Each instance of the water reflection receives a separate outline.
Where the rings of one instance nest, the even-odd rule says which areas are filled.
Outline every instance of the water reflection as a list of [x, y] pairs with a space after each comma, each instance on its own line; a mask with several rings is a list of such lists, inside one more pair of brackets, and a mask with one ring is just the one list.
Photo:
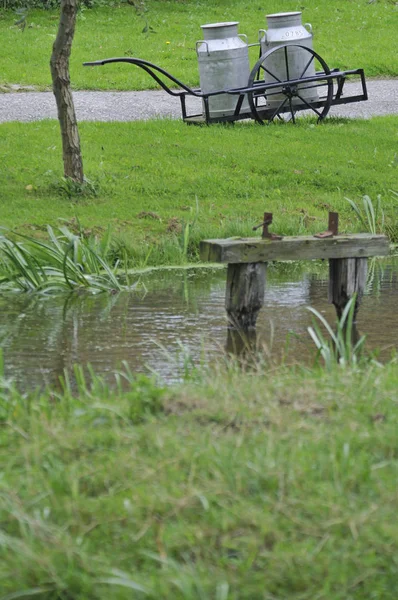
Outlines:
[[[179, 366], [185, 361], [181, 351], [182, 344], [194, 361], [216, 359], [227, 350], [242, 348], [241, 341], [228, 334], [224, 303], [226, 271], [222, 270], [212, 271], [157, 271], [142, 278], [145, 287], [139, 292], [92, 296], [46, 297], [19, 295], [0, 297], [0, 337], [5, 357], [5, 374], [16, 379], [20, 386], [29, 387], [55, 382], [65, 369], [71, 369], [74, 363], [91, 363], [97, 373], [109, 373], [120, 367], [122, 361], [127, 361], [132, 370], [154, 369], [169, 381], [179, 378]], [[327, 304], [327, 265], [305, 273], [299, 266], [289, 266], [268, 269], [265, 303], [258, 319], [256, 345], [267, 348], [276, 360], [287, 353], [291, 360], [309, 360], [313, 349], [308, 339], [307, 328], [312, 320], [305, 306], [312, 305], [332, 323], [335, 319], [334, 308]], [[398, 315], [396, 308], [398, 288], [398, 264], [390, 261], [377, 263], [372, 272], [372, 284], [364, 298], [358, 316], [359, 331], [367, 335], [367, 349], [382, 348], [381, 358], [390, 356], [392, 347], [397, 347]]]

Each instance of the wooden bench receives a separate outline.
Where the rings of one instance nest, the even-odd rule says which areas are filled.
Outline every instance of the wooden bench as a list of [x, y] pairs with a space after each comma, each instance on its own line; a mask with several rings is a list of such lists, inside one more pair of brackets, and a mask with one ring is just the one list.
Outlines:
[[[349, 300], [356, 294], [354, 321], [365, 289], [367, 270], [367, 257], [389, 255], [389, 241], [385, 235], [359, 234], [339, 234], [329, 231], [317, 236], [292, 236], [279, 239], [268, 232], [267, 226], [272, 220], [272, 215], [266, 213], [264, 220], [263, 237], [221, 239], [203, 240], [200, 245], [201, 261], [228, 263], [225, 305], [231, 327], [247, 330], [255, 328], [258, 313], [264, 302], [267, 262], [272, 261], [287, 261], [325, 259], [329, 259], [329, 302], [334, 304], [339, 318]], [[329, 213], [329, 226], [336, 219], [335, 228], [337, 232], [338, 213]]]

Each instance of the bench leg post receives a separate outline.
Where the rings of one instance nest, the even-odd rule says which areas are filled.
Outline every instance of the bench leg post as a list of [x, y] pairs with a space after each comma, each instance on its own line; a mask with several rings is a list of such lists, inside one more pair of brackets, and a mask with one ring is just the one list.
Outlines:
[[367, 258], [346, 258], [342, 259], [329, 259], [329, 302], [334, 304], [338, 318], [340, 319], [347, 304], [352, 297], [356, 295], [353, 319], [352, 336], [352, 343], [356, 343], [359, 339], [359, 335], [356, 324], [358, 311], [365, 289], [367, 273]]
[[266, 275], [266, 263], [241, 263], [237, 264], [228, 264], [225, 306], [229, 321], [230, 327], [246, 331], [255, 328], [258, 314], [264, 302], [264, 298]]

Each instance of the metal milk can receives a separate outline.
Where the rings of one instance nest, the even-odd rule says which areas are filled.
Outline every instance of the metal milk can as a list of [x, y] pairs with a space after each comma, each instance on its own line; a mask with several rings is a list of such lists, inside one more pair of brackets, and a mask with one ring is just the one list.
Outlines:
[[[238, 22], [219, 23], [202, 25], [203, 40], [196, 42], [196, 50], [198, 58], [201, 92], [208, 93], [215, 91], [246, 87], [248, 82], [250, 71], [247, 36], [243, 34], [238, 34]], [[220, 94], [209, 98], [209, 109], [210, 117], [219, 117], [233, 115], [239, 96], [237, 95]], [[241, 112], [250, 112], [246, 96], [241, 107]]]
[[[259, 30], [259, 38], [262, 54], [276, 46], [289, 44], [298, 44], [312, 49], [312, 27], [309, 23], [301, 24], [301, 12], [289, 12], [266, 15], [268, 30]], [[311, 58], [311, 53], [296, 47], [287, 50], [289, 77], [287, 74], [285, 53], [283, 49], [272, 54], [264, 65], [268, 70], [281, 80], [291, 79], [298, 79], [302, 77], [315, 76], [315, 65], [313, 61], [307, 66]], [[299, 94], [308, 102], [315, 102], [319, 100], [317, 90], [313, 82], [306, 84], [298, 85]], [[267, 105], [271, 107], [279, 107], [285, 96], [278, 94], [267, 97]], [[265, 71], [265, 83], [275, 83], [275, 79]], [[293, 104], [303, 104], [299, 98], [293, 98]]]

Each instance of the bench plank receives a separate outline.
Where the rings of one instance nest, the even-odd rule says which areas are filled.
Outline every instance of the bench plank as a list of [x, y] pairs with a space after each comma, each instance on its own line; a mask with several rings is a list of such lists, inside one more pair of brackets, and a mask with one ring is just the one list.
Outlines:
[[303, 260], [348, 258], [360, 258], [376, 256], [385, 256], [389, 254], [389, 241], [387, 236], [368, 234], [343, 234], [332, 237], [320, 239], [312, 236], [293, 236], [285, 237], [281, 240], [269, 240], [256, 237], [250, 238], [239, 238], [204, 240], [200, 244], [200, 252], [201, 260], [205, 262], [236, 263], [245, 263], [266, 262], [276, 260], [280, 261]]

